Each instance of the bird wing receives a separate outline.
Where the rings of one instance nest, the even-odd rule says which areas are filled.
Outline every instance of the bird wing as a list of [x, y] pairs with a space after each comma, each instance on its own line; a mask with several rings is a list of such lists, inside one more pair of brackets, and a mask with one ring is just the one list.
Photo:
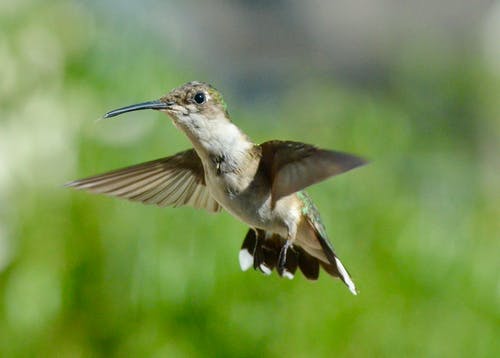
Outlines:
[[266, 142], [261, 144], [262, 156], [262, 162], [270, 177], [272, 188], [272, 201], [275, 202], [280, 198], [301, 190], [311, 185], [326, 179], [332, 176], [337, 175], [367, 163], [364, 159], [353, 155], [341, 152], [321, 149], [314, 146], [298, 142], [288, 141], [279, 141], [275, 140]]
[[205, 183], [203, 166], [201, 160], [192, 148], [175, 155], [117, 170], [107, 173], [71, 182], [65, 185], [94, 193], [119, 197], [148, 204], [155, 204], [161, 207], [168, 206], [177, 206], [187, 205], [197, 208], [202, 208], [212, 212], [219, 212], [222, 208], [211, 195]]

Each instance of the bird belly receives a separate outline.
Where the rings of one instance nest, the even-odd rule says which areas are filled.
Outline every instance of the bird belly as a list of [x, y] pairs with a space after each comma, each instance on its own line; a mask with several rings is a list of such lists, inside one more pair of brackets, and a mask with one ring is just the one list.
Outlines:
[[280, 199], [274, 206], [274, 208], [271, 207], [271, 191], [264, 186], [254, 182], [243, 189], [235, 189], [235, 185], [231, 185], [230, 178], [226, 178], [222, 177], [207, 177], [207, 183], [212, 195], [221, 206], [231, 214], [252, 227], [274, 232], [286, 237], [290, 227], [294, 225], [300, 215], [300, 211], [293, 199], [294, 194]]

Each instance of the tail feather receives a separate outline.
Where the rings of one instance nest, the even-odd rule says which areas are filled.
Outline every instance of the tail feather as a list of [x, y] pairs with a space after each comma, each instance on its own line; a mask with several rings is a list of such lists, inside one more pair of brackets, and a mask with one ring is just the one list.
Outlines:
[[[328, 240], [324, 238], [316, 232], [317, 238], [321, 245], [321, 249], [314, 250], [305, 246], [295, 244], [288, 250], [284, 270], [277, 273], [282, 277], [293, 278], [298, 268], [308, 280], [317, 280], [319, 276], [320, 267], [332, 276], [340, 278], [347, 286], [353, 294], [357, 294], [356, 288], [349, 274], [337, 256]], [[239, 256], [240, 265], [242, 270], [245, 271], [251, 267], [269, 276], [274, 269], [278, 267], [279, 254], [285, 242], [285, 238], [259, 229], [249, 229], [242, 244]]]
[[340, 276], [339, 276], [343, 282], [347, 285], [350, 291], [355, 295], [357, 295], [357, 291], [355, 285], [350, 276], [350, 275], [344, 267], [340, 260], [336, 256], [335, 258], [336, 266], [340, 274]]
[[[278, 267], [279, 255], [286, 239], [276, 234], [270, 234], [262, 230], [249, 229], [241, 247], [239, 258], [241, 269], [245, 271], [251, 267], [262, 272], [268, 276], [274, 269]], [[299, 246], [295, 245], [288, 250], [284, 268], [282, 272], [278, 271], [279, 276], [292, 279], [296, 273], [297, 267], [301, 270], [305, 277], [311, 280], [316, 280], [319, 275], [319, 263], [318, 259], [308, 253]]]
[[254, 254], [255, 256], [255, 250], [257, 243], [257, 238], [255, 230], [250, 229], [246, 235], [239, 253], [239, 261], [242, 271], [247, 271], [251, 267], [255, 265]]
[[316, 236], [321, 245], [324, 254], [328, 260], [328, 263], [320, 262], [325, 271], [331, 275], [335, 277], [339, 277], [346, 285], [353, 294], [357, 296], [357, 291], [355, 285], [348, 272], [345, 268], [336, 254], [330, 242], [317, 231], [316, 232]]
[[349, 274], [337, 256], [332, 245], [328, 239], [326, 231], [321, 219], [319, 212], [309, 196], [304, 191], [296, 193], [303, 204], [303, 216], [306, 220], [302, 224], [302, 236], [298, 236], [298, 241], [303, 245], [304, 249], [311, 255], [318, 259], [320, 264], [326, 272], [335, 277], [339, 277], [347, 286], [351, 292], [355, 295], [357, 294], [356, 288]]
[[299, 246], [295, 245], [294, 249], [298, 254], [298, 261], [299, 267], [302, 272], [307, 279], [314, 280], [318, 279], [319, 275], [319, 260], [313, 256], [309, 254], [303, 249]]
[[266, 235], [265, 231], [258, 230], [259, 243], [255, 251], [259, 253], [257, 260], [259, 263], [259, 267], [261, 263], [262, 264], [271, 271], [274, 269], [278, 260], [280, 243], [279, 240], [266, 240]]

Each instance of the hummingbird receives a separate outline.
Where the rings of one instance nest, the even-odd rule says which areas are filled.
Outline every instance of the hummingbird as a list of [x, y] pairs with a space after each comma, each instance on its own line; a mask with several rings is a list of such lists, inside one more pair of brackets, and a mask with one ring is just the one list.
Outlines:
[[269, 276], [275, 268], [280, 277], [293, 279], [298, 267], [307, 279], [317, 280], [321, 268], [330, 275], [341, 279], [353, 294], [358, 294], [355, 285], [348, 272], [338, 257], [328, 237], [317, 208], [304, 189], [311, 185], [365, 164], [365, 160], [357, 156], [343, 152], [323, 149], [302, 142], [274, 140], [256, 144], [232, 122], [221, 93], [208, 83], [193, 81], [172, 90], [160, 99], [136, 104], [113, 110], [105, 114], [103, 118], [109, 118], [133, 111], [150, 109], [163, 112], [169, 116], [176, 127], [186, 134], [193, 147], [177, 154], [95, 176], [70, 182], [66, 186], [162, 207], [169, 206], [177, 207], [185, 205], [215, 213], [225, 210], [250, 227], [243, 241], [239, 254], [240, 267], [244, 271], [253, 268]]

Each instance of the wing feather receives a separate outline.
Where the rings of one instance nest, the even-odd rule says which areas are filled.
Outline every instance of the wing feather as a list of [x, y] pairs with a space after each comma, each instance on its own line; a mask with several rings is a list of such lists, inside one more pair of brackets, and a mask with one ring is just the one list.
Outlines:
[[356, 156], [342, 152], [320, 149], [314, 146], [298, 142], [276, 140], [267, 142], [261, 144], [262, 162], [269, 175], [272, 187], [272, 198], [274, 203], [280, 198], [301, 190], [311, 185], [326, 179], [332, 176], [337, 175], [362, 165], [367, 164], [365, 160]]
[[154, 204], [162, 207], [170, 205], [175, 207], [185, 205], [206, 209], [211, 212], [217, 212], [221, 210], [220, 206], [211, 195], [205, 183], [203, 167], [201, 161], [195, 151], [191, 149], [177, 154], [173, 156], [159, 159], [125, 168], [112, 171], [108, 173], [70, 182], [66, 186], [95, 193], [124, 198], [133, 201], [137, 201], [146, 204]]

